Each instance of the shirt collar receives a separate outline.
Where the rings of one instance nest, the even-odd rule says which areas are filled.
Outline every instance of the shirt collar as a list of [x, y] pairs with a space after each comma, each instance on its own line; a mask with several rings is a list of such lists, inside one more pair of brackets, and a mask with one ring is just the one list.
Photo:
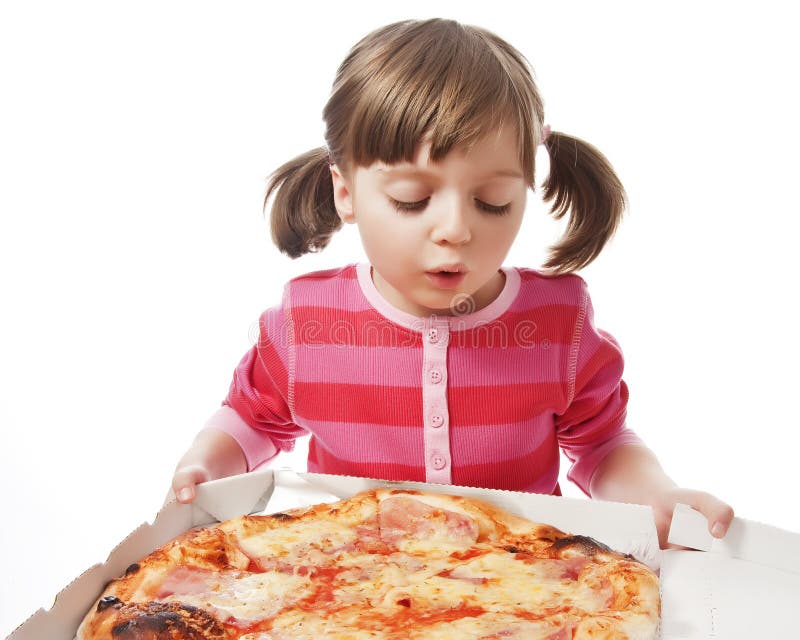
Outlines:
[[450, 331], [455, 331], [471, 329], [477, 326], [487, 324], [506, 312], [518, 295], [521, 281], [519, 270], [513, 267], [500, 267], [505, 276], [504, 287], [498, 296], [487, 306], [477, 311], [463, 315], [432, 315], [428, 317], [419, 317], [399, 309], [387, 301], [377, 289], [373, 281], [370, 263], [363, 262], [356, 265], [359, 285], [364, 295], [373, 308], [390, 321], [415, 331], [421, 332], [431, 324], [448, 324]]

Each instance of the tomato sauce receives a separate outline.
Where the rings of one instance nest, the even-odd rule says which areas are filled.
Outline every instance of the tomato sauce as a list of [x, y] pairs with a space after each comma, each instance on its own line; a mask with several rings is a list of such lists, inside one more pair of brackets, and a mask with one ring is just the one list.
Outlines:
[[254, 623], [244, 627], [229, 622], [225, 626], [230, 630], [242, 635], [270, 631], [273, 626], [274, 618], [269, 618]]
[[537, 621], [560, 614], [570, 614], [571, 608], [567, 606], [562, 606], [560, 607], [554, 607], [546, 608], [536, 611], [530, 611], [519, 609], [512, 612], [515, 616], [526, 620]]
[[484, 549], [477, 547], [471, 547], [463, 551], [456, 551], [450, 554], [450, 557], [458, 560], [463, 561], [479, 557], [488, 553], [489, 549]]
[[402, 607], [390, 615], [378, 613], [373, 610], [366, 610], [359, 618], [359, 626], [364, 629], [397, 630], [419, 627], [424, 627], [443, 622], [450, 622], [467, 617], [478, 617], [487, 612], [483, 607], [467, 605], [463, 603], [456, 607], [429, 611], [418, 611], [411, 603], [402, 603]]

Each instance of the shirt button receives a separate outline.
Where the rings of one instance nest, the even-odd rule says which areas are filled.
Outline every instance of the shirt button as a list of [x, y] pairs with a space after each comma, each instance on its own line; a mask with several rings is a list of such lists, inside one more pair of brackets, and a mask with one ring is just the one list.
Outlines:
[[443, 469], [447, 466], [447, 462], [444, 456], [440, 454], [434, 454], [431, 458], [431, 462], [434, 469], [438, 471]]
[[428, 337], [428, 341], [433, 344], [437, 343], [439, 339], [439, 333], [438, 329], [434, 328], [430, 328], [427, 335]]
[[430, 372], [430, 379], [432, 383], [437, 384], [441, 382], [442, 378], [442, 373], [439, 369], [435, 369]]
[[443, 424], [443, 417], [440, 415], [434, 415], [431, 419], [431, 423], [434, 428], [438, 428], [442, 426]]

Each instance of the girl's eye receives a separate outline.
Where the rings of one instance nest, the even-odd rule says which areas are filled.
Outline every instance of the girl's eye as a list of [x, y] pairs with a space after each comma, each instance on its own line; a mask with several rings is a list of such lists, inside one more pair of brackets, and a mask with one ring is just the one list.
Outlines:
[[[389, 198], [396, 210], [400, 212], [408, 212], [421, 211], [427, 204], [429, 198], [413, 202], [404, 202]], [[492, 205], [476, 199], [476, 206], [483, 211], [496, 215], [503, 215], [508, 213], [511, 207], [511, 203], [503, 205]]]
[[511, 207], [511, 203], [499, 206], [495, 205], [491, 205], [478, 200], [475, 201], [479, 209], [481, 209], [489, 213], [497, 215], [503, 215], [509, 212]]
[[401, 212], [418, 211], [422, 210], [425, 206], [429, 198], [414, 202], [405, 202], [396, 200], [390, 197], [389, 199], [397, 211]]

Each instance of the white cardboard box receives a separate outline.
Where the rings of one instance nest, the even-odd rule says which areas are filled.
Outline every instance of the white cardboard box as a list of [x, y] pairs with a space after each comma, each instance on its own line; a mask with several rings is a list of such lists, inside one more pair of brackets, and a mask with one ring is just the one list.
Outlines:
[[407, 482], [402, 483], [268, 469], [199, 485], [196, 502], [188, 506], [172, 501], [160, 511], [152, 524], [143, 523], [115, 548], [104, 563], [93, 566], [60, 592], [50, 610], [39, 610], [9, 636], [7, 640], [73, 640], [80, 621], [108, 581], [124, 573], [126, 567], [191, 527], [213, 523], [248, 513], [271, 513], [294, 507], [338, 500], [369, 488], [388, 486], [479, 497], [532, 520], [547, 522], [567, 532], [590, 536], [617, 550], [631, 554], [662, 573], [662, 640], [721, 638], [785, 637], [781, 616], [794, 613], [789, 604], [800, 605], [800, 536], [737, 519], [723, 543], [711, 542], [703, 518], [686, 507], [675, 514], [670, 540], [698, 548], [709, 548], [709, 552], [659, 550], [652, 513], [649, 507], [515, 492]]

